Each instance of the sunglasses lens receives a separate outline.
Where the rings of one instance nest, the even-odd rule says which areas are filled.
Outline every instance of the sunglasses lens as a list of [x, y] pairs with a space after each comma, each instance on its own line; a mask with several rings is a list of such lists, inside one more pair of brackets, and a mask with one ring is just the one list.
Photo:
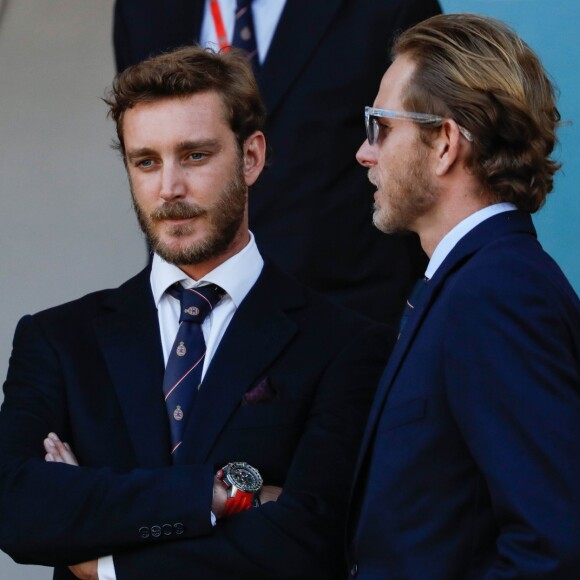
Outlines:
[[369, 116], [366, 120], [366, 127], [367, 139], [370, 145], [374, 145], [376, 138], [377, 131], [378, 127], [377, 126], [377, 122], [374, 118]]

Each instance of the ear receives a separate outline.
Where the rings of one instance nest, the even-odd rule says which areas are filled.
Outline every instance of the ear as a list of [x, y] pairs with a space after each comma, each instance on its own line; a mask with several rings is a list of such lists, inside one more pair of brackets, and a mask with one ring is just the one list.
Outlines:
[[262, 171], [265, 163], [266, 147], [264, 134], [260, 131], [256, 131], [247, 138], [243, 145], [243, 169], [246, 185], [250, 186], [253, 185]]
[[435, 174], [440, 177], [448, 173], [452, 168], [458, 159], [460, 154], [461, 144], [461, 135], [457, 123], [451, 119], [445, 119], [442, 124], [438, 137], [433, 142], [432, 147], [436, 156]]

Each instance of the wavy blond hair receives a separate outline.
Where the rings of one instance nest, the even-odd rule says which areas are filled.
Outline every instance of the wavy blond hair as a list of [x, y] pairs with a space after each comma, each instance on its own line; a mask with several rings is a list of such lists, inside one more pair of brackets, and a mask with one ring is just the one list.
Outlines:
[[[467, 166], [483, 186], [484, 192], [496, 201], [512, 202], [520, 209], [533, 213], [544, 204], [547, 194], [553, 189], [553, 176], [561, 165], [550, 158], [556, 143], [556, 130], [560, 117], [555, 102], [555, 89], [537, 56], [511, 28], [501, 21], [475, 14], [447, 14], [433, 17], [418, 24], [400, 35], [393, 45], [393, 56], [405, 54], [416, 64], [416, 70], [403, 96], [403, 104], [407, 110], [451, 117], [475, 136]], [[431, 129], [421, 128], [425, 133]]]

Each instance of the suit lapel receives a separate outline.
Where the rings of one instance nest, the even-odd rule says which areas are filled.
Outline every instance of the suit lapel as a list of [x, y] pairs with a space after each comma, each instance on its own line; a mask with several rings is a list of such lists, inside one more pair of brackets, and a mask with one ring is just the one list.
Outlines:
[[309, 0], [293, 0], [287, 2], [283, 11], [265, 61], [257, 76], [264, 101], [269, 112], [273, 112], [283, 97], [298, 79], [342, 4], [344, 0], [325, 0], [321, 2], [313, 2]]
[[[196, 28], [192, 31], [194, 40], [199, 43], [199, 39], [204, 12], [205, 0], [184, 0], [180, 3], [184, 6], [183, 10], [184, 18], [188, 23], [192, 21], [196, 23]], [[193, 18], [192, 20], [191, 14], [193, 14]], [[189, 11], [189, 14], [186, 12]]]
[[284, 277], [270, 266], [266, 266], [260, 277], [235, 314], [213, 358], [202, 384], [195, 403], [194, 411], [186, 427], [180, 457], [181, 462], [204, 462], [230, 416], [238, 407], [244, 394], [265, 372], [297, 331], [296, 324], [284, 313], [287, 308], [297, 306], [303, 299], [300, 294], [290, 291], [286, 282], [280, 283]]
[[[298, 79], [314, 51], [320, 42], [344, 0], [324, 0], [324, 2], [313, 2], [309, 0], [292, 0], [287, 2], [283, 11], [265, 61], [257, 74], [258, 81], [264, 101], [269, 112], [274, 111], [283, 97]], [[204, 10], [204, 0], [176, 0], [167, 16], [161, 13], [160, 18], [171, 23], [167, 28], [174, 39], [191, 38], [198, 42]], [[196, 23], [195, 29], [189, 30], [192, 22]]]
[[376, 425], [379, 419], [391, 388], [401, 365], [432, 304], [442, 289], [450, 273], [458, 269], [473, 255], [485, 245], [491, 242], [503, 243], [502, 237], [516, 232], [535, 235], [535, 230], [532, 224], [529, 214], [517, 211], [511, 211], [495, 215], [477, 226], [458, 242], [443, 262], [432, 279], [427, 284], [415, 309], [393, 351], [379, 383], [372, 408], [369, 416], [356, 471], [357, 476], [375, 431]]
[[379, 382], [372, 409], [371, 410], [367, 424], [367, 432], [363, 441], [363, 446], [366, 447], [368, 439], [373, 431], [369, 427], [377, 422], [383, 408], [390, 389], [398, 371], [428, 310], [430, 305], [437, 294], [439, 287], [443, 281], [443, 277], [438, 277], [428, 281], [421, 294], [419, 299], [415, 305], [415, 309], [410, 317], [393, 350], [388, 363]]
[[204, 11], [205, 0], [173, 0], [173, 2], [162, 2], [157, 4], [158, 14], [159, 21], [157, 27], [161, 34], [165, 34], [172, 39], [167, 45], [173, 47], [189, 44], [193, 41], [199, 42], [199, 38]]
[[170, 445], [166, 414], [162, 393], [162, 384], [164, 368], [157, 314], [150, 288], [148, 268], [139, 275], [108, 295], [106, 305], [111, 311], [94, 322], [97, 337], [119, 401], [139, 466], [151, 467], [170, 464], [169, 450]]

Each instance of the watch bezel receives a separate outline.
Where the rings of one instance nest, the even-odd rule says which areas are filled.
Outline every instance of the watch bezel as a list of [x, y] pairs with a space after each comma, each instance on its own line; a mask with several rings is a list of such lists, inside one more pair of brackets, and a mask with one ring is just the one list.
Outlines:
[[[222, 468], [223, 476], [222, 481], [229, 486], [234, 486], [242, 492], [254, 494], [258, 493], [262, 487], [263, 483], [262, 477], [258, 470], [246, 462], [231, 462]], [[237, 475], [238, 471], [244, 471], [250, 474], [254, 480], [251, 484], [239, 479]]]

